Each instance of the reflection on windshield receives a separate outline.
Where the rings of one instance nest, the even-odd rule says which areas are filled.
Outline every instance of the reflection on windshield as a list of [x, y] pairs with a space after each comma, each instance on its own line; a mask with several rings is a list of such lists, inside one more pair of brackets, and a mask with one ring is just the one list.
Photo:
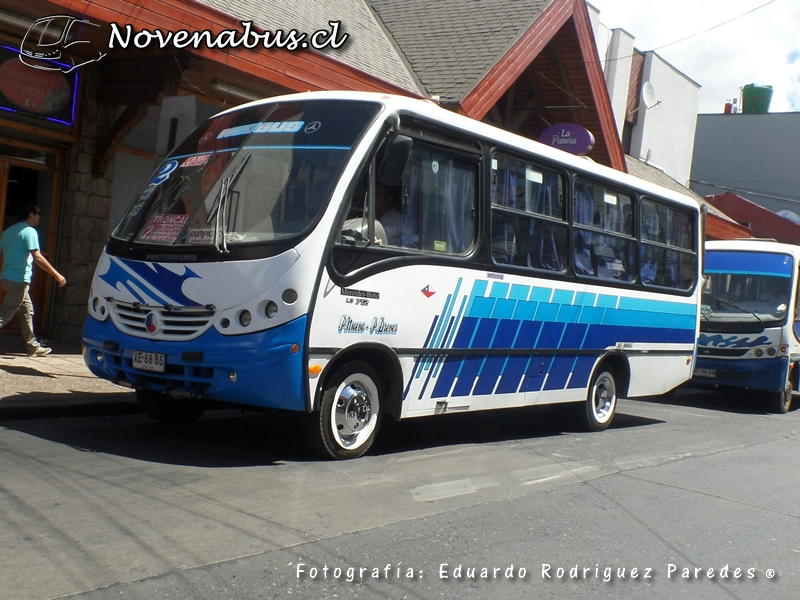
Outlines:
[[791, 277], [755, 274], [729, 273], [709, 273], [703, 289], [702, 300], [704, 317], [714, 321], [735, 320], [782, 321], [786, 317], [791, 290]]
[[112, 236], [130, 243], [167, 246], [212, 245], [223, 253], [229, 244], [269, 242], [290, 238], [309, 230], [326, 206], [335, 183], [353, 146], [378, 110], [378, 105], [339, 101], [314, 101], [262, 105], [228, 113], [211, 119], [194, 131], [160, 166], [121, 221]]

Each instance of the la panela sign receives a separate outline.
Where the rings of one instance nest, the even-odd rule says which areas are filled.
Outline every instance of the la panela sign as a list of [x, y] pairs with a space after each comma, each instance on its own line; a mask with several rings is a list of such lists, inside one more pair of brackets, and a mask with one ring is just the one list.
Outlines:
[[549, 127], [539, 136], [539, 141], [543, 143], [577, 155], [585, 155], [589, 153], [593, 147], [596, 140], [590, 131], [579, 125], [572, 123], [560, 123]]

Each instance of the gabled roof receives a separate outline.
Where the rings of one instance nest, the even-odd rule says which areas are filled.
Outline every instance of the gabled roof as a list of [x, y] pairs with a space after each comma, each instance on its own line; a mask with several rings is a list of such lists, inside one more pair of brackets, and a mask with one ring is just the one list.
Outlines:
[[398, 46], [424, 87], [426, 95], [439, 95], [442, 103], [459, 103], [496, 62], [533, 23], [553, 0], [402, 0], [368, 0]]
[[319, 50], [320, 52], [379, 78], [419, 94], [418, 86], [393, 46], [387, 38], [364, 0], [336, 0], [332, 2], [324, 2], [317, 0], [294, 0], [290, 2], [272, 2], [261, 0], [198, 0], [198, 2], [234, 16], [241, 21], [249, 20], [268, 31], [280, 31], [288, 32], [293, 29], [309, 34], [319, 30], [331, 31], [330, 21], [339, 22], [339, 34], [348, 34], [348, 39], [340, 48]]
[[461, 113], [536, 139], [549, 125], [568, 122], [576, 123], [594, 133], [596, 143], [589, 156], [601, 163], [625, 172], [625, 161], [594, 39], [585, 0], [369, 0], [428, 95], [438, 95], [442, 104], [457, 108]]

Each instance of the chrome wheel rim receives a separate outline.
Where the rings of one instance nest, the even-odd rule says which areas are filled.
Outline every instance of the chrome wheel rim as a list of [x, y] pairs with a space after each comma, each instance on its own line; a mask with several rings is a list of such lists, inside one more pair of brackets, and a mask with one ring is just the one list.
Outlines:
[[604, 423], [608, 421], [613, 414], [616, 402], [616, 392], [614, 379], [608, 373], [604, 373], [596, 380], [593, 390], [593, 400], [592, 407], [594, 418], [600, 423]]
[[361, 374], [353, 374], [344, 380], [337, 390], [334, 405], [331, 412], [331, 427], [336, 441], [342, 448], [349, 449], [357, 448], [366, 442], [375, 428], [379, 411], [378, 389], [372, 379]]

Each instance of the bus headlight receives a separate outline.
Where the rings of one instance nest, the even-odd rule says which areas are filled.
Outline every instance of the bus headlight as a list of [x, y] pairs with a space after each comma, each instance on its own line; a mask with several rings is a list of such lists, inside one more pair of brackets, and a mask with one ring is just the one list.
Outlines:
[[754, 353], [756, 357], [762, 357], [764, 354], [764, 352], [761, 348], [754, 350]]
[[267, 303], [265, 307], [265, 314], [267, 318], [274, 318], [278, 311], [278, 307], [275, 302], [270, 300]]
[[252, 321], [252, 317], [251, 313], [247, 310], [243, 310], [239, 315], [239, 324], [243, 327], [248, 327]]
[[767, 350], [767, 352], [770, 356], [774, 356], [777, 354], [777, 350], [773, 347], [769, 347]]

